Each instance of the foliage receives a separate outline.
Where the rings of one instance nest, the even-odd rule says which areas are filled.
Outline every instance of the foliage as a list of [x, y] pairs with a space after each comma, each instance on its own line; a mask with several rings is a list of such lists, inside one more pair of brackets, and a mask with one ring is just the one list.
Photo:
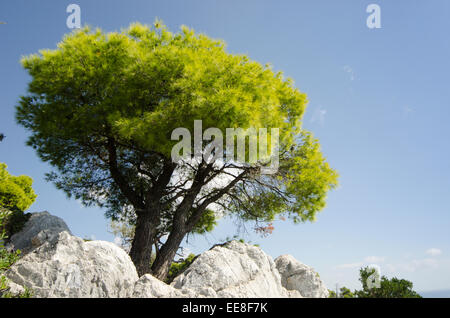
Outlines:
[[255, 247], [259, 247], [261, 245], [257, 244], [254, 244], [250, 241], [245, 241], [245, 240], [241, 238], [242, 239], [237, 240], [241, 243], [243, 243], [255, 246]]
[[[368, 282], [375, 273], [376, 275], [376, 269], [368, 267], [360, 268], [360, 276], [359, 280], [362, 285], [362, 290], [356, 290], [352, 293], [349, 288], [344, 287], [340, 288], [339, 298], [422, 298], [418, 293], [413, 290], [413, 283], [407, 280], [395, 278], [388, 279], [385, 275], [380, 277], [380, 287], [378, 288], [374, 286], [369, 286]], [[336, 292], [329, 289], [329, 298], [336, 298]]]
[[171, 264], [168, 275], [166, 279], [166, 283], [171, 283], [174, 279], [176, 277], [180, 274], [192, 264], [196, 257], [196, 255], [191, 253], [187, 258], [176, 261]]
[[29, 208], [37, 196], [32, 188], [32, 179], [27, 176], [12, 176], [7, 170], [6, 164], [0, 163], [0, 209], [5, 209], [10, 211], [8, 218], [4, 220], [0, 229], [5, 231], [5, 235], [9, 237], [20, 231], [30, 216], [30, 214], [25, 214], [23, 211]]
[[360, 269], [360, 277], [359, 279], [362, 284], [362, 290], [355, 291], [355, 295], [360, 298], [422, 298], [419, 294], [413, 290], [413, 283], [407, 280], [401, 279], [396, 278], [396, 277], [389, 279], [385, 276], [382, 276], [380, 282], [380, 288], [369, 288], [367, 282], [369, 278], [376, 270], [372, 268], [367, 267]]
[[[341, 287], [339, 290], [339, 298], [356, 298], [355, 294], [349, 289], [345, 287]], [[332, 290], [329, 290], [329, 298], [337, 298], [336, 292]]]
[[109, 223], [109, 227], [112, 234], [116, 237], [120, 238], [121, 240], [121, 247], [126, 250], [128, 251], [130, 250], [132, 241], [134, 237], [135, 229], [135, 225], [130, 223], [130, 221], [114, 221], [114, 220]]
[[3, 298], [9, 298], [13, 297], [22, 298], [28, 298], [33, 295], [29, 289], [25, 288], [25, 292], [14, 297], [8, 290], [8, 279], [2, 274], [13, 264], [18, 260], [21, 251], [9, 252], [3, 245], [3, 241], [7, 238], [6, 233], [4, 229], [4, 224], [10, 215], [12, 213], [6, 209], [0, 208], [0, 296]]
[[24, 211], [28, 209], [35, 200], [36, 196], [32, 187], [32, 183], [33, 181], [30, 177], [22, 175], [20, 176], [16, 176], [10, 175], [6, 169], [7, 165], [3, 163], [0, 163], [0, 208], [4, 208], [10, 210], [17, 210]]
[[355, 296], [353, 292], [351, 292], [351, 290], [345, 287], [342, 287], [340, 290], [340, 294], [342, 298], [355, 298]]
[[206, 209], [202, 215], [201, 216], [199, 220], [195, 225], [192, 231], [193, 234], [204, 234], [210, 232], [214, 229], [217, 224], [217, 217], [214, 211], [210, 209]]
[[23, 228], [25, 224], [29, 219], [31, 217], [31, 213], [25, 213], [22, 211], [16, 209], [14, 210], [13, 210], [4, 224], [4, 228], [8, 237], [12, 237], [13, 234], [20, 232]]
[[[81, 200], [86, 205], [98, 205], [107, 209], [107, 215], [114, 220], [135, 217], [137, 241], [144, 244], [133, 244], [130, 253], [141, 274], [150, 258], [141, 256], [152, 251], [147, 245], [159, 244], [161, 237], [168, 235], [153, 266], [168, 266], [183, 238], [192, 233], [202, 234], [213, 229], [219, 216], [233, 214], [244, 221], [272, 222], [276, 215], [284, 214], [295, 222], [314, 221], [318, 212], [324, 208], [327, 192], [337, 186], [337, 173], [329, 166], [321, 152], [319, 144], [313, 135], [300, 127], [308, 99], [280, 72], [274, 72], [269, 64], [264, 66], [243, 55], [228, 54], [223, 41], [215, 40], [185, 27], [178, 33], [170, 33], [162, 23], [157, 22], [153, 28], [136, 23], [121, 32], [107, 33], [85, 27], [64, 37], [55, 50], [42, 50], [37, 54], [23, 58], [22, 64], [32, 77], [27, 95], [22, 96], [16, 112], [17, 121], [31, 132], [28, 144], [37, 150], [38, 155], [56, 169], [46, 177], [69, 195]], [[223, 132], [228, 128], [267, 128], [269, 146], [272, 138], [271, 128], [278, 128], [280, 135], [280, 166], [276, 174], [264, 175], [259, 172], [269, 164], [261, 158], [254, 164], [219, 159], [211, 161], [186, 159], [176, 163], [171, 160], [171, 150], [177, 142], [171, 139], [173, 130], [183, 126], [194, 136], [194, 120], [202, 120], [203, 130], [214, 127]], [[216, 205], [220, 211], [212, 211], [211, 204]], [[212, 141], [204, 141], [202, 146], [212, 145]]]
[[13, 264], [17, 261], [20, 255], [20, 250], [9, 252], [4, 246], [4, 242], [8, 237], [21, 230], [23, 226], [29, 218], [30, 214], [24, 214], [24, 210], [28, 209], [37, 197], [32, 188], [32, 179], [27, 176], [13, 176], [8, 173], [6, 164], [0, 163], [0, 293], [1, 297], [6, 298], [16, 297], [19, 298], [28, 298], [32, 296], [32, 292], [26, 288], [24, 292], [18, 295], [12, 295], [8, 290], [8, 283], [7, 278], [2, 274]]
[[17, 261], [20, 255], [20, 251], [16, 251], [11, 253], [6, 250], [2, 244], [0, 247], [0, 272], [2, 272], [8, 269], [11, 265]]
[[3, 243], [4, 241], [7, 237], [6, 232], [4, 228], [4, 225], [7, 220], [11, 214], [11, 212], [5, 209], [0, 208], [0, 273], [4, 272], [7, 269], [18, 259], [20, 252], [21, 251], [17, 251], [13, 253], [8, 252], [4, 246]]
[[[29, 298], [33, 297], [33, 291], [29, 288], [25, 286], [24, 285], [24, 290], [22, 293], [15, 295], [8, 291], [4, 292], [1, 296], [3, 298]], [[1, 286], [1, 282], [0, 284]]]

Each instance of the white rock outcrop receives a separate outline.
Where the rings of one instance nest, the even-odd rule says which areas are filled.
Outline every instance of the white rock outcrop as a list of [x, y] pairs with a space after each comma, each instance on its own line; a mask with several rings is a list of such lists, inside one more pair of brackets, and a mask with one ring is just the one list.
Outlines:
[[27, 287], [32, 290], [34, 297], [67, 297], [71, 298], [104, 297], [129, 297], [138, 278], [136, 270], [130, 258], [126, 252], [111, 242], [97, 241], [85, 242], [81, 239], [71, 235], [67, 232], [61, 232], [58, 236], [38, 247], [23, 257], [10, 268], [5, 274], [8, 280], [15, 284]]
[[21, 232], [13, 236], [12, 244], [16, 247], [27, 251], [5, 274], [10, 284], [10, 292], [17, 294], [24, 291], [23, 287], [29, 288], [35, 297], [56, 297], [85, 298], [89, 297], [182, 298], [224, 297], [231, 298], [328, 297], [328, 290], [313, 269], [301, 263], [289, 255], [280, 256], [275, 261], [258, 247], [235, 241], [215, 246], [197, 257], [190, 266], [169, 285], [148, 274], [139, 278], [134, 265], [126, 252], [111, 242], [97, 241], [86, 241], [70, 234], [66, 224], [59, 218], [52, 216], [47, 212], [33, 214]]
[[176, 278], [171, 285], [177, 289], [189, 289], [201, 295], [208, 291], [213, 295], [217, 295], [217, 297], [244, 297], [265, 297], [269, 298], [286, 297], [300, 297], [300, 294], [294, 292], [290, 293], [281, 285], [281, 278], [271, 257], [266, 254], [258, 247], [233, 241], [221, 246], [216, 246], [202, 254], [180, 275]]
[[26, 223], [21, 231], [13, 235], [10, 240], [8, 245], [8, 249], [21, 250], [22, 254], [24, 254], [41, 245], [46, 241], [53, 239], [60, 233], [64, 231], [71, 233], [66, 223], [62, 219], [47, 212], [38, 212], [31, 215], [29, 220]]
[[316, 271], [312, 268], [300, 262], [290, 255], [282, 255], [275, 259], [276, 267], [281, 276], [281, 284], [288, 290], [294, 290], [299, 292], [303, 297], [312, 298], [327, 298], [329, 294], [328, 290]]
[[[150, 274], [147, 274], [142, 276], [136, 283], [133, 289], [133, 293], [130, 297], [137, 298], [202, 298], [206, 297], [195, 292], [191, 290], [185, 289], [177, 289], [159, 280]], [[210, 295], [210, 297], [216, 297], [215, 293]]]

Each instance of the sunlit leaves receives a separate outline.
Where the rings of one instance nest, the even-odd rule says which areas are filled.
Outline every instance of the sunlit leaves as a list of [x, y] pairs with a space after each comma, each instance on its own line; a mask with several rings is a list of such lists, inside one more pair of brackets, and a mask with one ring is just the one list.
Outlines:
[[[225, 196], [227, 210], [247, 220], [273, 221], [277, 214], [288, 214], [295, 222], [314, 220], [316, 213], [324, 207], [327, 192], [337, 185], [337, 173], [329, 167], [322, 154], [317, 141], [300, 126], [308, 98], [296, 88], [292, 80], [273, 70], [271, 65], [252, 61], [248, 56], [228, 53], [224, 42], [210, 38], [185, 26], [177, 33], [171, 33], [159, 19], [152, 27], [135, 23], [120, 32], [105, 33], [98, 29], [83, 28], [65, 36], [55, 50], [45, 50], [22, 59], [22, 64], [32, 77], [27, 94], [21, 98], [16, 115], [18, 122], [33, 133], [27, 143], [34, 147], [41, 158], [56, 167], [57, 171], [47, 176], [61, 189], [88, 205], [94, 203], [108, 208], [112, 216], [122, 214], [129, 201], [110, 174], [108, 145], [114, 144], [118, 168], [134, 194], [143, 197], [152, 191], [153, 179], [161, 170], [161, 162], [169, 162], [172, 148], [177, 141], [171, 141], [172, 130], [181, 127], [187, 128], [193, 136], [195, 120], [202, 120], [203, 131], [213, 126], [225, 133], [227, 128], [266, 128], [270, 136], [271, 128], [280, 128], [280, 170], [273, 176], [260, 176], [250, 173]], [[214, 214], [205, 212], [194, 231], [202, 233], [211, 229], [215, 222]]]
[[27, 176], [14, 176], [10, 174], [6, 169], [7, 168], [6, 164], [0, 163], [0, 208], [11, 210], [17, 210], [24, 211], [28, 209], [37, 197], [32, 188], [32, 179]]

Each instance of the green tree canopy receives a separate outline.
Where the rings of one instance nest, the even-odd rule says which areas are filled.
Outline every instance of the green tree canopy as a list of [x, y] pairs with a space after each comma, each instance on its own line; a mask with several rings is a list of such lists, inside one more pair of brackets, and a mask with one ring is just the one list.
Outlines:
[[32, 204], [37, 197], [32, 187], [33, 180], [30, 177], [22, 175], [20, 176], [14, 176], [10, 174], [7, 170], [7, 165], [3, 163], [0, 163], [0, 208], [2, 208], [13, 211], [16, 210], [24, 211], [28, 209]]
[[344, 286], [339, 289], [339, 297], [334, 290], [329, 290], [329, 298], [354, 298], [356, 297], [354, 293], [349, 289]]
[[[211, 230], [216, 221], [219, 209], [221, 215], [234, 214], [244, 220], [270, 222], [279, 214], [286, 214], [296, 222], [313, 221], [317, 212], [324, 207], [327, 192], [337, 185], [337, 173], [329, 167], [322, 154], [317, 140], [300, 126], [307, 102], [306, 95], [295, 88], [292, 80], [284, 78], [281, 72], [274, 73], [269, 65], [264, 66], [243, 55], [227, 54], [223, 41], [214, 40], [185, 27], [177, 34], [170, 32], [158, 21], [153, 28], [135, 23], [121, 32], [106, 33], [85, 28], [65, 36], [56, 49], [25, 57], [22, 62], [32, 78], [27, 95], [23, 96], [17, 109], [17, 120], [32, 133], [27, 143], [36, 149], [39, 156], [56, 168], [47, 177], [69, 195], [80, 199], [87, 205], [95, 204], [107, 208], [107, 215], [114, 219], [133, 218], [136, 227], [130, 254], [140, 274], [150, 272], [163, 280], [178, 248], [186, 234]], [[202, 120], [203, 129], [218, 128], [224, 132], [229, 128], [267, 128], [271, 139], [270, 128], [280, 128], [280, 167], [274, 175], [264, 175], [259, 172], [267, 163], [241, 164], [221, 158], [214, 160], [183, 160], [175, 163], [171, 158], [171, 150], [177, 142], [170, 139], [174, 129], [185, 126], [194, 136], [194, 120]], [[149, 265], [153, 248], [158, 253], [150, 271]], [[167, 234], [167, 239], [160, 243], [160, 238]]]
[[399, 279], [395, 277], [388, 279], [385, 275], [380, 278], [380, 288], [372, 288], [368, 285], [368, 281], [370, 277], [376, 270], [372, 268], [366, 267], [361, 269], [360, 270], [360, 277], [359, 279], [362, 285], [362, 290], [355, 291], [355, 295], [360, 298], [422, 298], [419, 294], [413, 290], [413, 282], [403, 279]]
[[[413, 290], [413, 283], [404, 279], [393, 278], [389, 279], [385, 276], [376, 275], [376, 269], [371, 267], [360, 268], [360, 275], [359, 280], [362, 285], [362, 289], [351, 292], [349, 288], [344, 287], [340, 288], [338, 298], [422, 298], [419, 294]], [[337, 296], [335, 291], [330, 290], [329, 298], [336, 298]], [[379, 285], [375, 284], [375, 276], [379, 281]]]

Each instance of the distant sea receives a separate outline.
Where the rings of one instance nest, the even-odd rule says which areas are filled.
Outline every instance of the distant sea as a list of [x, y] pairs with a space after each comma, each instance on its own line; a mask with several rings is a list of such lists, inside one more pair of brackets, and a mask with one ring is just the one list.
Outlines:
[[419, 292], [418, 292], [422, 297], [427, 298], [450, 298], [450, 290], [439, 290], [435, 291]]

